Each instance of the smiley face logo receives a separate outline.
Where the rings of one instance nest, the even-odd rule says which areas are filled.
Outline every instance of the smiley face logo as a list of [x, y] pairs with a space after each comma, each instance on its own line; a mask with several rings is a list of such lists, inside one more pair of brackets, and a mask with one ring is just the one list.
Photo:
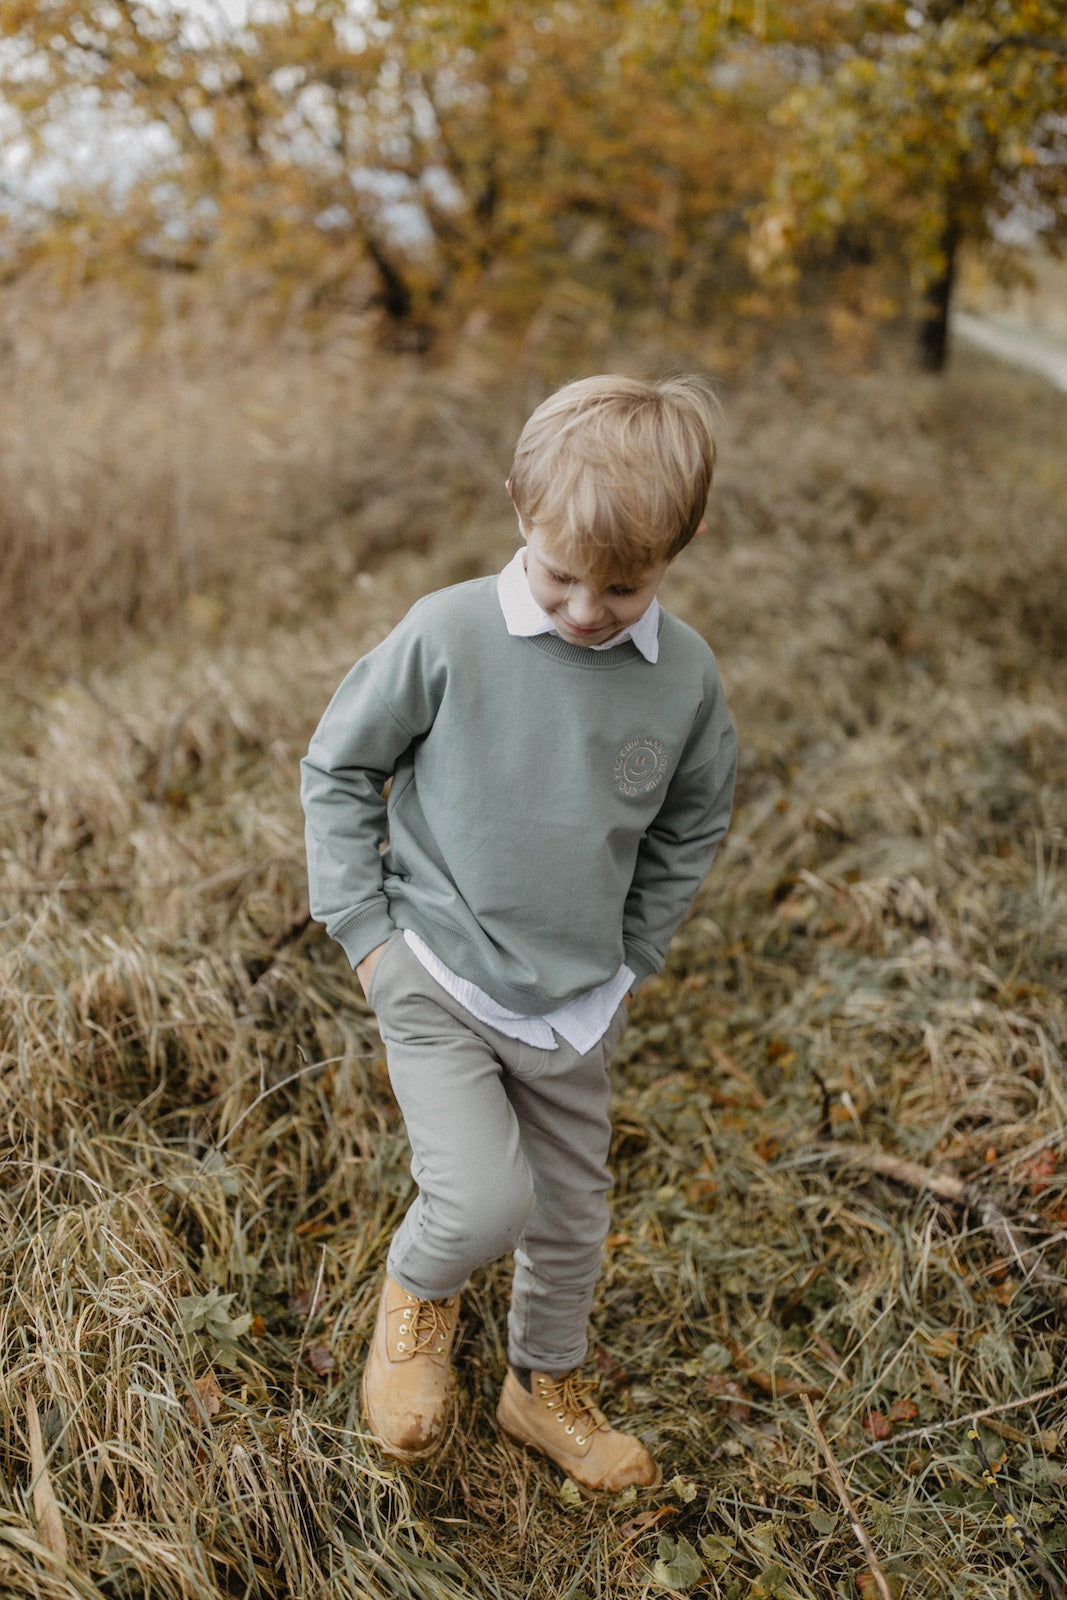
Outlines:
[[656, 788], [662, 780], [667, 770], [667, 756], [664, 746], [659, 740], [649, 737], [639, 736], [630, 740], [623, 746], [614, 763], [614, 783], [619, 792], [627, 796], [635, 796], [647, 793]]

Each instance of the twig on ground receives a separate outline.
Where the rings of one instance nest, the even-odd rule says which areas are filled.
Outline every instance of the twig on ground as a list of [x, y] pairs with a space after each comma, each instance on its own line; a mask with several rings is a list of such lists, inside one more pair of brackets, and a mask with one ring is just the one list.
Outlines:
[[309, 1064], [262, 1090], [244, 1110], [227, 1131], [216, 1143], [216, 1150], [222, 1150], [253, 1110], [272, 1094], [310, 1074], [329, 1066], [337, 1064], [345, 1059], [344, 1054]]
[[1024, 1550], [1049, 1588], [1054, 1600], [1067, 1600], [1067, 1593], [1059, 1579], [1051, 1570], [1042, 1553], [1025, 1527], [1018, 1522], [998, 1484], [985, 1452], [977, 1428], [970, 1427], [967, 1436], [972, 1441], [982, 1469], [982, 1477], [1003, 1517], [1005, 1528], [1013, 1542]]
[[300, 1344], [294, 1362], [294, 1377], [292, 1411], [297, 1409], [299, 1393], [299, 1373], [312, 1323], [321, 1309], [321, 1297], [325, 1266], [326, 1250], [324, 1246], [320, 1254], [320, 1259], [314, 1287], [311, 1294], [301, 1334]]
[[831, 1093], [824, 1079], [816, 1069], [812, 1068], [811, 1074], [819, 1088], [821, 1095], [820, 1121], [818, 1127], [818, 1135], [821, 1140], [831, 1140], [832, 1134]]
[[818, 1150], [832, 1160], [864, 1167], [873, 1172], [921, 1192], [928, 1191], [938, 1198], [975, 1213], [1028, 1283], [1039, 1288], [1060, 1308], [1067, 1306], [1067, 1286], [1038, 1259], [1028, 1266], [1023, 1259], [1025, 1255], [1032, 1255], [1051, 1240], [1044, 1238], [1039, 1246], [1022, 1244], [1016, 1234], [1019, 1224], [1010, 1220], [1000, 1208], [977, 1187], [950, 1170], [935, 1171], [872, 1146], [834, 1143], [817, 1145]]
[[856, 1516], [845, 1482], [828, 1441], [819, 1423], [810, 1399], [805, 1393], [802, 1397], [809, 1422], [826, 1462], [834, 1487], [854, 1533], [862, 1549], [872, 1575], [884, 1600], [894, 1600], [893, 1593], [878, 1560], [868, 1535]]
[[965, 1424], [971, 1424], [1008, 1411], [1035, 1404], [1067, 1392], [1067, 1381], [1025, 1397], [979, 1410], [961, 1417], [954, 1417], [941, 1422], [915, 1428], [868, 1446], [846, 1459], [843, 1464], [849, 1466], [870, 1454], [884, 1454], [888, 1448], [919, 1439]]

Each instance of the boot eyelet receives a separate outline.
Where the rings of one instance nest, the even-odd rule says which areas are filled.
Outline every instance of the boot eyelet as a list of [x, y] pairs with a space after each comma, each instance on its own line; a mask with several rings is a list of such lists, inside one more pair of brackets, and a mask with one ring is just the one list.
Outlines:
[[573, 1425], [568, 1425], [565, 1429], [566, 1434], [573, 1435], [575, 1430]]
[[563, 1423], [565, 1422], [565, 1413], [561, 1411], [557, 1414], [556, 1419], [558, 1422]]
[[583, 1446], [586, 1441], [585, 1436], [579, 1435], [575, 1435], [575, 1442]]
[[406, 1350], [406, 1345], [404, 1341], [399, 1341], [397, 1347], [398, 1351], [402, 1352]]

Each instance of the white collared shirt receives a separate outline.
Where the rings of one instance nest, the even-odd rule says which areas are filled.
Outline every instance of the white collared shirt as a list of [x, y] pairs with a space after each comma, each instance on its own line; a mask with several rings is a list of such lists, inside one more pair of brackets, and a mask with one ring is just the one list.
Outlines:
[[[498, 595], [508, 631], [513, 636], [530, 637], [542, 633], [556, 631], [551, 619], [532, 595], [525, 568], [524, 551], [521, 547], [498, 577]], [[649, 606], [639, 619], [610, 640], [601, 644], [585, 647], [598, 651], [614, 648], [630, 639], [649, 664], [656, 664], [659, 652], [659, 602], [654, 596]]]
[[[624, 963], [606, 983], [588, 991], [543, 1017], [524, 1017], [502, 1007], [480, 989], [451, 971], [412, 930], [406, 929], [405, 940], [423, 967], [446, 991], [476, 1019], [521, 1042], [545, 1051], [557, 1048], [556, 1034], [579, 1053], [587, 1053], [602, 1037], [636, 976]], [[498, 577], [498, 595], [506, 626], [511, 636], [528, 637], [555, 631], [551, 620], [530, 591], [521, 547]], [[605, 644], [586, 647], [596, 650], [613, 648], [629, 639], [650, 664], [657, 662], [659, 647], [659, 606], [656, 598], [638, 620]]]

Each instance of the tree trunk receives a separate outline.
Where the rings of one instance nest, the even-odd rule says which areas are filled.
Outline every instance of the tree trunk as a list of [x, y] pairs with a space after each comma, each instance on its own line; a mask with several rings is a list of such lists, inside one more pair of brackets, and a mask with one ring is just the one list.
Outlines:
[[410, 318], [413, 306], [413, 296], [407, 283], [368, 229], [364, 236], [364, 244], [379, 276], [380, 290], [377, 300], [391, 322], [402, 325]]
[[941, 244], [941, 260], [937, 274], [927, 287], [924, 298], [924, 313], [919, 336], [920, 363], [925, 371], [942, 373], [947, 363], [949, 322], [952, 295], [956, 278], [961, 231], [950, 211], [946, 218]]

